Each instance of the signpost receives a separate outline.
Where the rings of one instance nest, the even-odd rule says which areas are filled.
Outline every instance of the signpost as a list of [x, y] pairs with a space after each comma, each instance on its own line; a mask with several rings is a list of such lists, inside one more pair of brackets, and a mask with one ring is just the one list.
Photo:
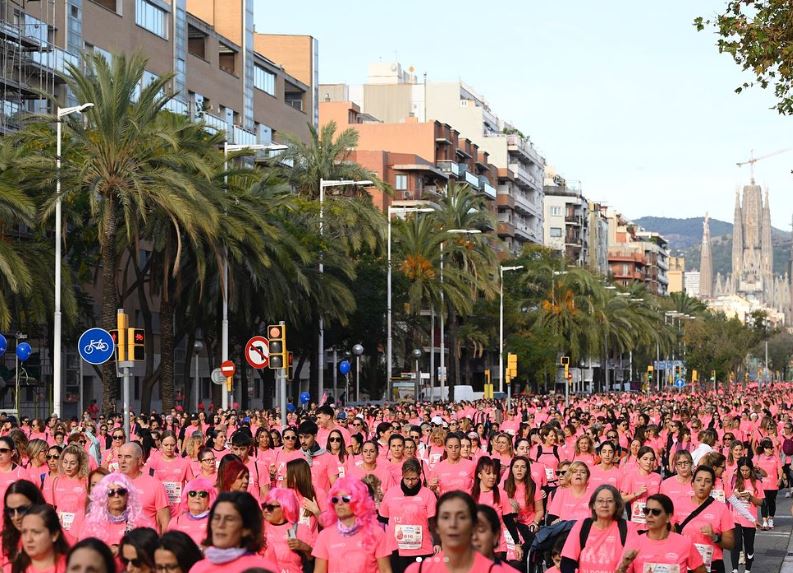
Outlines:
[[85, 331], [80, 337], [78, 343], [78, 351], [82, 359], [93, 365], [101, 365], [108, 361], [115, 353], [115, 343], [110, 333], [102, 328], [92, 328]]
[[681, 378], [677, 378], [674, 383], [674, 386], [679, 389], [682, 389], [685, 385], [685, 381]]
[[251, 367], [257, 369], [262, 369], [268, 366], [269, 362], [269, 340], [261, 336], [254, 336], [246, 343], [245, 350], [245, 356], [246, 360]]
[[217, 385], [223, 385], [226, 381], [226, 377], [222, 372], [220, 368], [215, 368], [211, 373], [210, 377], [212, 382]]
[[232, 360], [227, 360], [221, 363], [220, 369], [222, 373], [226, 378], [226, 388], [223, 390], [226, 392], [231, 392], [232, 386], [233, 377], [236, 372], [236, 367]]

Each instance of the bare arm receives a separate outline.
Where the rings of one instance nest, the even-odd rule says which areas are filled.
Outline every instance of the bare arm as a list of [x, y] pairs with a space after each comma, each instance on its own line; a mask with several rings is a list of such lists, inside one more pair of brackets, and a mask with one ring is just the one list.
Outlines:
[[156, 517], [159, 528], [161, 533], [164, 533], [166, 531], [170, 521], [170, 511], [167, 506], [157, 511]]

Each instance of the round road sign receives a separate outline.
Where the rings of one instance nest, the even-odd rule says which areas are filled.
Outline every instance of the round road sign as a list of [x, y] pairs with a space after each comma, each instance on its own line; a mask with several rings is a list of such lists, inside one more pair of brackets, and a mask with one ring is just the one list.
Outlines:
[[236, 371], [236, 367], [234, 363], [230, 360], [226, 360], [221, 364], [220, 369], [223, 375], [228, 378], [234, 376]]
[[110, 359], [113, 355], [115, 351], [115, 345], [109, 332], [100, 328], [92, 328], [85, 331], [81, 336], [78, 342], [78, 351], [81, 357], [87, 362], [94, 365], [101, 365]]
[[213, 383], [217, 385], [221, 385], [226, 382], [226, 378], [220, 368], [215, 368], [211, 373], [211, 379]]
[[253, 336], [247, 343], [245, 349], [245, 356], [246, 360], [250, 366], [256, 369], [261, 369], [267, 367], [269, 363], [269, 341], [265, 338], [261, 336]]

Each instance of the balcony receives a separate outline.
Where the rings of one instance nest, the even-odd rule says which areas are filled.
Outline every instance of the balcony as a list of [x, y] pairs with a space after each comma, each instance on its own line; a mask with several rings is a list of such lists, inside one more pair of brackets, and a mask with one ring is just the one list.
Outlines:
[[227, 131], [228, 126], [225, 120], [222, 119], [207, 112], [201, 112], [199, 115], [199, 119], [204, 122], [204, 123], [210, 130], [214, 130], [214, 132]]
[[465, 171], [465, 182], [469, 184], [473, 188], [478, 190], [480, 187], [480, 182], [478, 177], [469, 171]]
[[50, 50], [44, 51], [35, 51], [27, 54], [28, 62], [39, 67], [54, 71], [64, 77], [68, 75], [68, 70], [67, 66], [70, 64], [75, 67], [79, 68], [80, 62], [80, 58], [60, 48], [51, 48]]
[[644, 266], [646, 262], [643, 253], [621, 251], [608, 251], [608, 258], [609, 262], [634, 262]]
[[498, 221], [497, 226], [497, 232], [499, 236], [505, 236], [514, 237], [515, 233], [515, 226], [511, 222], [507, 221]]
[[509, 134], [507, 138], [508, 151], [512, 152], [519, 153], [528, 159], [536, 165], [540, 166], [544, 164], [544, 163], [537, 152], [529, 141], [522, 138], [516, 134]]
[[569, 224], [574, 225], [581, 226], [582, 222], [582, 216], [578, 215], [566, 215], [565, 218], [565, 222]]
[[513, 194], [515, 201], [515, 208], [526, 214], [538, 216], [540, 212], [540, 206], [530, 200], [527, 194], [516, 190]]
[[536, 177], [527, 169], [518, 163], [510, 163], [509, 168], [515, 175], [518, 182], [537, 190], [541, 190], [541, 186]]
[[492, 186], [486, 178], [482, 177], [480, 181], [482, 191], [491, 199], [495, 199], [497, 195], [497, 191], [495, 187]]
[[243, 128], [238, 126], [234, 126], [231, 135], [233, 144], [238, 145], [255, 145], [257, 141], [256, 134]]
[[622, 280], [636, 280], [643, 281], [644, 277], [642, 273], [638, 271], [632, 270], [633, 271], [613, 270], [612, 268], [612, 274], [615, 279]]
[[175, 98], [167, 102], [163, 109], [165, 109], [173, 113], [183, 115], [189, 115], [189, 107], [187, 103]]
[[509, 209], [514, 209], [515, 205], [515, 201], [512, 195], [505, 193], [499, 193], [496, 198], [498, 207], [505, 207]]
[[449, 173], [454, 176], [459, 178], [461, 173], [460, 167], [458, 163], [454, 161], [448, 160], [440, 160], [435, 163], [438, 169], [445, 173]]

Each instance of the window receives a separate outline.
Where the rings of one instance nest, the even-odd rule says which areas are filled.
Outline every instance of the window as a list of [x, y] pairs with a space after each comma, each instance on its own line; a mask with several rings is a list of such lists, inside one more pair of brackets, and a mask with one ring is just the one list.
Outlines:
[[408, 179], [406, 175], [396, 175], [395, 186], [395, 190], [408, 190]]
[[145, 0], [136, 0], [136, 24], [149, 31], [163, 38], [167, 38], [167, 12]]
[[254, 86], [258, 89], [274, 96], [276, 95], [275, 89], [276, 79], [276, 75], [259, 66], [257, 64], [254, 68]]
[[553, 216], [561, 216], [561, 207], [559, 206], [551, 206], [550, 209], [550, 215]]
[[551, 227], [550, 230], [550, 237], [557, 238], [563, 237], [562, 236], [562, 229], [559, 227]]
[[234, 75], [236, 74], [236, 53], [232, 48], [221, 43], [219, 51], [219, 68], [228, 73]]

